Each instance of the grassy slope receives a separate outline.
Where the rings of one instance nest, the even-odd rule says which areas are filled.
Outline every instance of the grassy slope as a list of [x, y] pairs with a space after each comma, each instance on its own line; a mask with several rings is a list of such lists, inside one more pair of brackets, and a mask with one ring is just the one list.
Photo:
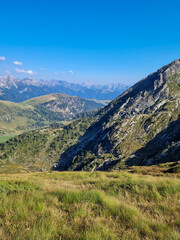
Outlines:
[[[0, 142], [3, 142], [9, 138], [13, 135], [17, 135], [21, 133], [26, 130], [34, 129], [47, 125], [51, 124], [54, 120], [59, 122], [65, 119], [61, 119], [61, 117], [57, 114], [47, 110], [43, 109], [40, 108], [42, 107], [37, 108], [35, 107], [53, 100], [59, 100], [63, 98], [67, 98], [70, 96], [63, 94], [50, 94], [43, 96], [34, 98], [21, 103], [15, 103], [7, 101], [0, 101]], [[92, 100], [87, 100], [89, 101], [89, 103], [94, 101]], [[94, 102], [96, 102], [95, 99]]]
[[[41, 104], [54, 100], [58, 100], [58, 94], [50, 94], [48, 95], [37, 97], [24, 101], [23, 104], [27, 104], [33, 106], [40, 104]], [[67, 95], [61, 94], [59, 95], [64, 96], [65, 96]]]
[[109, 240], [113, 239], [130, 240], [150, 239], [167, 240], [180, 239], [180, 222], [179, 218], [180, 212], [179, 202], [180, 196], [180, 179], [178, 174], [174, 175], [164, 174], [161, 176], [154, 176], [138, 174], [133, 174], [126, 172], [96, 172], [92, 173], [78, 172], [65, 172], [27, 173], [8, 174], [0, 173], [0, 239], [39, 239], [37, 240], [45, 239], [94, 240]]
[[[60, 100], [62, 98], [70, 98], [68, 97], [74, 98], [78, 98], [75, 96], [71, 96], [64, 94], [54, 93], [56, 94], [49, 94], [44, 96], [36, 97], [25, 101], [22, 103], [27, 104], [33, 106], [41, 104], [54, 100]], [[96, 102], [94, 103], [99, 103], [105, 106], [106, 105], [112, 100], [102, 100], [90, 99], [86, 99], [89, 101]]]
[[17, 163], [30, 168], [31, 170], [33, 169], [38, 170], [45, 167], [48, 169], [52, 168], [53, 166], [57, 164], [60, 156], [64, 151], [72, 145], [77, 143], [80, 136], [82, 136], [85, 131], [90, 125], [94, 118], [89, 119], [81, 119], [73, 121], [68, 125], [61, 128], [49, 128], [33, 130], [13, 137], [6, 142], [0, 144], [0, 163], [4, 164], [7, 163]]
[[16, 135], [20, 133], [25, 130], [36, 128], [48, 124], [44, 118], [37, 112], [34, 111], [34, 107], [30, 105], [5, 101], [0, 101], [0, 135], [3, 136], [3, 135], [7, 136]]
[[0, 136], [0, 143], [4, 143], [5, 142], [9, 139], [16, 135], [17, 134], [13, 134], [11, 135], [6, 135]]
[[22, 126], [22, 128], [26, 126], [27, 124], [27, 119], [25, 115], [22, 118], [22, 114], [26, 112], [30, 112], [33, 110], [31, 106], [21, 106], [20, 104], [6, 101], [0, 101], [0, 134], [2, 135], [6, 134], [7, 135], [14, 133], [18, 133], [21, 132], [17, 130], [18, 126]]

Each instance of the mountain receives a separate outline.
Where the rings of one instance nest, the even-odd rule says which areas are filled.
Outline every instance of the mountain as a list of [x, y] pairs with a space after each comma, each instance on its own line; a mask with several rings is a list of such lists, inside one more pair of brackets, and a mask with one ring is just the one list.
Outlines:
[[10, 135], [14, 134], [19, 133], [26, 130], [45, 126], [50, 124], [54, 122], [66, 121], [70, 121], [77, 118], [81, 117], [90, 116], [99, 108], [105, 105], [91, 100], [84, 99], [77, 97], [70, 96], [62, 94], [51, 94], [31, 99], [21, 103], [15, 103], [7, 101], [0, 101], [0, 132], [1, 136], [4, 135]]
[[[102, 108], [92, 117], [72, 121], [69, 125], [59, 127], [55, 125], [51, 127], [26, 132], [15, 137], [0, 145], [0, 162], [15, 162], [21, 165], [37, 169], [44, 167], [51, 168], [56, 165], [55, 170], [84, 170], [88, 171], [101, 170], [118, 170], [128, 166], [139, 165], [144, 166], [168, 162], [177, 162], [180, 158], [180, 60], [177, 60], [161, 68], [156, 72], [151, 74], [137, 83], [103, 108]], [[29, 100], [22, 104], [33, 107], [39, 104], [44, 104], [44, 100], [40, 98], [33, 100]], [[173, 166], [171, 171], [176, 171]]]
[[0, 78], [0, 100], [16, 102], [20, 102], [36, 97], [49, 94], [56, 93], [61, 93], [66, 94], [72, 96], [77, 96], [82, 98], [102, 100], [111, 100], [115, 98], [126, 89], [129, 88], [123, 84], [103, 85], [94, 85], [90, 87], [85, 84], [83, 85], [68, 82], [60, 80], [54, 80], [48, 81], [38, 80], [26, 78], [21, 80], [16, 78], [12, 76], [5, 76]]
[[57, 169], [62, 170], [100, 170], [119, 169], [128, 165], [147, 165], [156, 164], [169, 161], [175, 161], [180, 160], [180, 82], [180, 60], [176, 60], [171, 63], [161, 68], [140, 81], [130, 88], [109, 104], [98, 112], [96, 116], [96, 120], [87, 130], [84, 135], [80, 138], [78, 143], [68, 149], [61, 155]]

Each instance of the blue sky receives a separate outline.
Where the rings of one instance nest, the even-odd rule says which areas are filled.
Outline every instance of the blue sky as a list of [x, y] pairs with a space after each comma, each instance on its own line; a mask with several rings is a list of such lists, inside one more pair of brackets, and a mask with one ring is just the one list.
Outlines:
[[[132, 84], [164, 65], [180, 57], [180, 33], [179, 29], [180, 23], [180, 0], [153, 0], [149, 1], [141, 0], [79, 0], [33, 0], [29, 1], [9, 0], [0, 2], [0, 75], [6, 75], [10, 73], [20, 78], [27, 77], [31, 77], [39, 79], [60, 79], [78, 83], [89, 81], [101, 84], [113, 82], [120, 82], [126, 84]], [[2, 57], [6, 57], [4, 61]]]

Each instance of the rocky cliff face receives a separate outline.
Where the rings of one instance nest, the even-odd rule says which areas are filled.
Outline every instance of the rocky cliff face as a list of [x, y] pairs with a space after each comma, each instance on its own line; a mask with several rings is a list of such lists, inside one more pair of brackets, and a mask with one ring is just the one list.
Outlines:
[[[175, 158], [176, 152], [180, 152], [179, 140], [179, 126], [180, 104], [180, 59], [175, 61], [161, 68], [156, 72], [143, 79], [122, 94], [104, 108], [98, 112], [96, 122], [89, 128], [81, 139], [79, 139], [79, 143], [67, 150], [61, 157], [59, 163], [58, 168], [62, 170], [70, 169], [71, 170], [105, 170], [114, 168], [118, 169], [127, 164], [147, 165], [162, 162], [170, 161], [175, 161], [179, 158], [179, 154]], [[156, 145], [157, 153], [151, 156], [150, 152], [154, 151]], [[173, 130], [174, 135], [170, 137], [168, 133]], [[157, 146], [162, 146], [159, 152]]]
[[[52, 114], [56, 114], [59, 118], [60, 119], [67, 121], [80, 117], [87, 113], [87, 116], [91, 111], [95, 111], [103, 106], [101, 103], [97, 103], [93, 101], [77, 97], [65, 95], [63, 94], [51, 94], [50, 96], [54, 96], [54, 99], [51, 100], [35, 106], [38, 110], [43, 111], [43, 110], [47, 111]], [[94, 115], [95, 112], [92, 114]]]

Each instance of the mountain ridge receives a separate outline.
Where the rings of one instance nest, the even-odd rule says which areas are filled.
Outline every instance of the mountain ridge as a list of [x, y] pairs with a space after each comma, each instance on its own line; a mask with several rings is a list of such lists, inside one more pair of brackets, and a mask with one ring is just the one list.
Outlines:
[[118, 96], [121, 93], [129, 87], [122, 84], [118, 84], [110, 86], [111, 85], [96, 85], [94, 84], [90, 87], [86, 86], [82, 84], [77, 84], [68, 82], [61, 80], [54, 80], [46, 81], [27, 78], [23, 79], [18, 79], [10, 75], [11, 76], [0, 77], [0, 100], [4, 100], [16, 102], [20, 102], [36, 97], [49, 94], [55, 93], [68, 94], [66, 95], [77, 96], [83, 98], [91, 99], [104, 100], [111, 100]]
[[61, 156], [57, 169], [64, 170], [84, 170], [93, 169], [97, 170], [103, 169], [103, 165], [115, 163], [116, 167], [126, 164], [126, 162], [136, 151], [144, 146], [160, 132], [168, 127], [169, 122], [175, 121], [179, 118], [180, 110], [180, 103], [179, 99], [180, 95], [180, 60], [176, 60], [171, 63], [159, 69], [146, 77], [127, 90], [97, 113], [97, 120], [86, 132], [77, 145], [73, 146]]

